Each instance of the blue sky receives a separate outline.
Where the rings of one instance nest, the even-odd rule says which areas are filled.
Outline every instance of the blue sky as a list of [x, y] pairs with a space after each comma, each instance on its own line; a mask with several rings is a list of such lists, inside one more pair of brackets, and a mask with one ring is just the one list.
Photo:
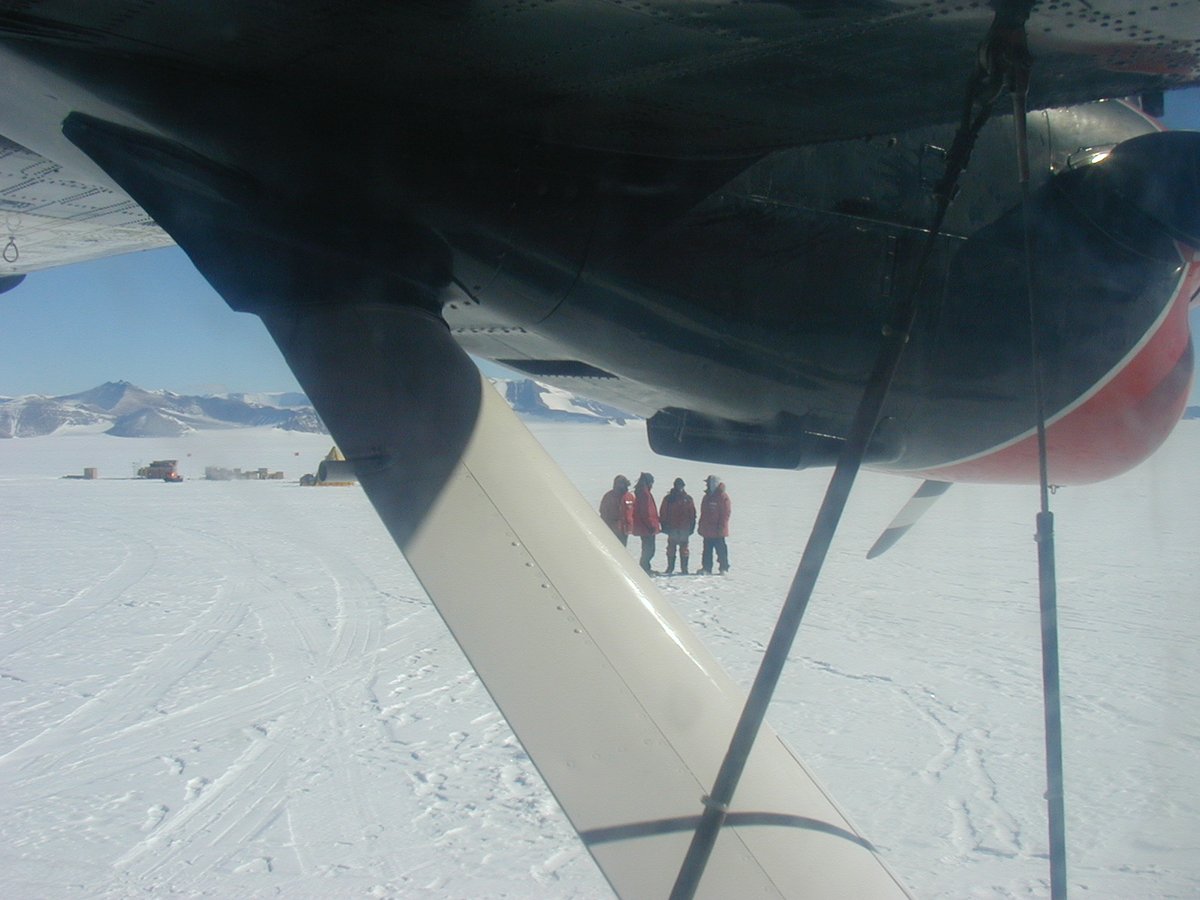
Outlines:
[[[0, 397], [35, 393], [57, 395], [81, 391], [107, 381], [125, 379], [148, 389], [163, 388], [183, 393], [296, 390], [299, 386], [256, 316], [232, 312], [178, 249], [169, 248], [33, 273], [20, 285], [0, 298]], [[1165, 121], [1173, 128], [1200, 129], [1200, 88], [1168, 95]], [[1192, 313], [1193, 332], [1200, 328], [1200, 311]], [[1199, 385], [1193, 389], [1193, 403], [1200, 395]]]
[[31, 273], [22, 284], [0, 297], [0, 395], [16, 396], [31, 393], [57, 395], [85, 390], [106, 381], [125, 380], [146, 388], [163, 388], [183, 393], [297, 390], [299, 386], [257, 316], [232, 312], [179, 249], [172, 247]]

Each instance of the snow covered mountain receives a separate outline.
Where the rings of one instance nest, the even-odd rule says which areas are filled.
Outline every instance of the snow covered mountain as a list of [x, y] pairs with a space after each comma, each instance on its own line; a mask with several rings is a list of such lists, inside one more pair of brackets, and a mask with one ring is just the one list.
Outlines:
[[528, 420], [574, 422], [598, 424], [610, 423], [622, 425], [637, 417], [606, 404], [580, 397], [568, 391], [528, 379], [513, 380], [493, 379], [493, 384], [511, 406], [519, 415]]
[[[143, 389], [125, 381], [109, 382], [83, 392], [55, 397], [33, 395], [17, 398], [0, 398], [0, 438], [37, 437], [64, 431], [100, 432], [121, 437], [173, 437], [194, 430], [252, 427], [272, 427], [290, 431], [328, 433], [303, 393], [236, 393], [200, 396], [175, 394], [169, 391]], [[524, 379], [493, 381], [496, 388], [520, 415], [528, 420], [620, 424], [637, 418], [611, 406], [575, 396], [567, 391]]]
[[146, 390], [124, 381], [106, 383], [83, 392], [55, 397], [31, 396], [0, 400], [0, 438], [43, 436], [65, 430], [102, 432], [121, 437], [171, 437], [195, 430], [244, 427], [273, 427], [291, 431], [327, 433], [311, 405], [285, 408], [229, 397], [179, 395], [168, 391]]
[[286, 409], [298, 409], [312, 406], [306, 395], [297, 391], [289, 392], [240, 392], [223, 395], [230, 399], [263, 406], [268, 406]]

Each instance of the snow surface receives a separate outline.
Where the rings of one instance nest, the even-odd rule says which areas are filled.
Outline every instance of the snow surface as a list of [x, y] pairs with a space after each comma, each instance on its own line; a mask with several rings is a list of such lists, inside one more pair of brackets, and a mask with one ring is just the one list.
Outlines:
[[[0, 441], [0, 897], [84, 896], [574, 898], [609, 897], [609, 891], [357, 488], [302, 488], [294, 483], [330, 449], [327, 436], [254, 429], [137, 440], [82, 434]], [[1046, 897], [1047, 877], [1033, 488], [957, 486], [889, 554], [869, 563], [862, 556], [917, 483], [866, 473], [856, 489], [769, 718], [816, 772], [914, 895], [927, 898]], [[1147, 465], [1106, 484], [1056, 494], [1071, 891], [1075, 897], [1194, 897], [1200, 894], [1200, 713], [1196, 543], [1200, 533], [1200, 425], [1186, 422]], [[719, 468], [733, 501], [731, 577], [659, 580], [738, 680], [750, 682], [829, 474], [769, 472]], [[654, 471], [661, 485], [681, 475], [696, 496], [710, 467], [654, 457], [642, 427], [532, 426], [588, 498], [596, 502], [618, 472]], [[204, 482], [209, 465], [284, 470], [287, 482]], [[187, 481], [176, 485], [128, 479], [137, 462], [176, 457]], [[102, 480], [61, 479], [98, 466]], [[471, 565], [470, 547], [446, 548]]]

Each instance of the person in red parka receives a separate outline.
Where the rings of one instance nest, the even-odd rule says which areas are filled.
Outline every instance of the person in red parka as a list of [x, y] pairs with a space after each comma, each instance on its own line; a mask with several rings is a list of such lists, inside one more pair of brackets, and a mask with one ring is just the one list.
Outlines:
[[599, 512], [602, 519], [614, 533], [623, 545], [627, 545], [628, 537], [633, 527], [634, 496], [630, 491], [630, 481], [625, 475], [617, 475], [614, 479], [612, 489], [604, 495], [600, 503]]
[[715, 475], [709, 475], [706, 479], [705, 495], [702, 499], [698, 530], [703, 540], [702, 563], [702, 571], [706, 574], [711, 574], [714, 550], [716, 554], [720, 574], [724, 574], [730, 569], [726, 539], [729, 533], [729, 523], [731, 511], [731, 502], [724, 485]]
[[635, 499], [634, 506], [632, 534], [640, 537], [642, 545], [640, 561], [641, 567], [648, 573], [652, 573], [650, 562], [655, 553], [655, 536], [661, 531], [657, 508], [652, 492], [654, 477], [649, 473], [642, 472], [640, 475], [634, 491]]
[[662, 530], [667, 536], [667, 562], [666, 575], [674, 572], [677, 549], [680, 562], [680, 574], [687, 574], [689, 561], [689, 537], [695, 531], [697, 516], [694, 501], [685, 491], [685, 482], [680, 478], [676, 478], [671, 491], [663, 499], [658, 513]]

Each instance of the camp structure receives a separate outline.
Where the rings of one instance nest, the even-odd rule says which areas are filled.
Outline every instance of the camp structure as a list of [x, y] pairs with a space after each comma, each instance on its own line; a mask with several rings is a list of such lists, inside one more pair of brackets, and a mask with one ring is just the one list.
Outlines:
[[138, 478], [153, 479], [159, 479], [171, 483], [183, 481], [182, 477], [177, 470], [178, 460], [154, 460], [149, 465], [138, 468], [137, 473]]
[[353, 463], [347, 460], [335, 444], [321, 462], [318, 467], [316, 476], [304, 476], [301, 480], [301, 484], [312, 484], [318, 486], [348, 486], [358, 483], [354, 470]]

